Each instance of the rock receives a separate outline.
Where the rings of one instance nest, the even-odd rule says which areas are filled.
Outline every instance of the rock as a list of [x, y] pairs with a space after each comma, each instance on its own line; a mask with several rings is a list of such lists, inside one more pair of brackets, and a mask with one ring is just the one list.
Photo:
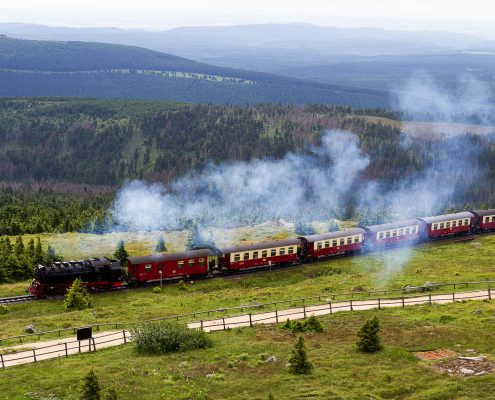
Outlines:
[[482, 355], [474, 357], [472, 357], [461, 356], [458, 358], [462, 360], [473, 361], [484, 361], [485, 357]]
[[29, 325], [25, 327], [25, 332], [29, 334], [33, 334], [37, 332], [36, 328], [33, 325]]
[[477, 373], [473, 374], [476, 376], [486, 375], [484, 374], [488, 373], [486, 371], [482, 371]]
[[403, 288], [405, 294], [406, 293], [412, 293], [417, 291], [417, 288], [413, 286], [409, 285], [408, 285]]
[[206, 377], [209, 378], [215, 378], [215, 373], [210, 373], [212, 374], [207, 374]]
[[476, 351], [473, 349], [466, 349], [466, 352], [469, 352], [472, 353]]
[[475, 374], [475, 371], [474, 370], [462, 367], [459, 370], [459, 372], [465, 375], [471, 375]]
[[479, 315], [483, 314], [483, 310], [482, 309], [478, 309], [474, 311], [473, 314], [475, 315]]
[[269, 357], [265, 360], [265, 362], [269, 363], [267, 362], [275, 363], [277, 362], [277, 358], [273, 355]]
[[182, 368], [188, 367], [189, 365], [190, 364], [186, 361], [183, 361], [179, 363], [179, 367]]

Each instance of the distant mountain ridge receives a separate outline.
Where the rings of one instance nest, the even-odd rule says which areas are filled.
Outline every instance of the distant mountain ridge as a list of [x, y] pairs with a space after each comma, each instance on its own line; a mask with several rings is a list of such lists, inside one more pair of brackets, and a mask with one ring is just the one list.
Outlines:
[[65, 96], [115, 98], [162, 99], [201, 103], [242, 104], [269, 103], [297, 104], [324, 103], [342, 104], [357, 107], [387, 107], [389, 102], [388, 92], [379, 90], [367, 90], [339, 85], [327, 85], [264, 73], [208, 65], [172, 55], [137, 47], [92, 42], [50, 41], [23, 40], [0, 36], [0, 96]]

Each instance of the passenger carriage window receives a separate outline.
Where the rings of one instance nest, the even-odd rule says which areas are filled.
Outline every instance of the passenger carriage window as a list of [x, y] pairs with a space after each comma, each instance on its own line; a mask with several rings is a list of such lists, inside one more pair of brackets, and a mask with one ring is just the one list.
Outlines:
[[446, 228], [450, 228], [450, 222], [447, 222], [446, 224]]
[[272, 249], [271, 251], [271, 255], [272, 257], [276, 256], [276, 249]]
[[195, 261], [194, 259], [189, 259], [188, 262], [188, 266], [190, 267], [194, 267]]
[[204, 258], [200, 258], [198, 261], [199, 266], [202, 267], [204, 266], [204, 260], [205, 262]]
[[386, 238], [390, 238], [391, 236], [391, 232], [389, 231], [387, 231], [385, 236]]
[[180, 268], [184, 267], [184, 261], [178, 261], [177, 267], [178, 266]]
[[457, 226], [457, 221], [452, 221], [452, 226], [453, 228]]
[[240, 254], [235, 254], [234, 259], [235, 262], [239, 262], [240, 260]]
[[294, 252], [294, 247], [289, 247], [288, 250], [288, 254], [293, 254]]
[[262, 253], [262, 258], [266, 258], [268, 253], [268, 251], [267, 250], [263, 250]]
[[469, 225], [469, 219], [465, 219], [464, 222], [465, 225]]
[[432, 230], [436, 230], [437, 228], [437, 224], [432, 224]]
[[152, 270], [152, 264], [145, 264], [145, 271], [149, 272], [150, 271]]
[[254, 251], [256, 252], [253, 252], [253, 257], [251, 258], [255, 259], [258, 259], [258, 251]]
[[439, 226], [440, 229], [443, 229], [444, 227], [444, 223], [440, 223]]
[[358, 243], [360, 241], [359, 238], [360, 240], [359, 236], [355, 236], [354, 239], [354, 243]]
[[397, 232], [398, 231], [394, 230], [392, 232], [392, 237], [396, 237], [397, 236]]
[[245, 260], [249, 260], [249, 253], [247, 252], [248, 253], [244, 253], [243, 259]]
[[398, 232], [399, 236], [405, 235], [404, 234], [404, 229], [399, 229], [399, 234]]
[[318, 251], [320, 249], [322, 249], [322, 242], [317, 242], [317, 247]]
[[347, 244], [352, 244], [352, 237], [348, 237], [347, 240]]
[[337, 240], [333, 240], [332, 242], [332, 246], [335, 247], [337, 246]]
[[285, 248], [280, 248], [279, 250], [279, 254], [280, 256], [285, 255]]
[[410, 228], [406, 228], [405, 231], [405, 235], [409, 235], [410, 233]]
[[491, 222], [495, 222], [495, 216], [492, 216], [491, 221]]
[[330, 246], [330, 242], [329, 241], [325, 241], [325, 248], [331, 247]]
[[379, 239], [383, 239], [384, 237], [384, 233], [382, 232], [380, 232], [378, 236]]
[[458, 226], [463, 226], [463, 220], [459, 220], [458, 222]]
[[345, 239], [341, 238], [343, 239], [340, 239], [340, 246], [344, 245], [345, 243]]

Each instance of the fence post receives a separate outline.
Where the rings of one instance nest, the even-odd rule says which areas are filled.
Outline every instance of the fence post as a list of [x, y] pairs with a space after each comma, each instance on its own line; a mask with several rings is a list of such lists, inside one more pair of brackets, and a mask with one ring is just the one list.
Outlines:
[[96, 347], [95, 340], [94, 338], [91, 338], [93, 345], [93, 350], [96, 351]]
[[353, 311], [353, 309], [352, 298], [350, 301], [350, 310]]
[[79, 353], [81, 353], [81, 341], [78, 341]]
[[125, 328], [123, 331], [123, 336], [124, 344], [128, 343], [127, 342]]
[[275, 310], [276, 321], [277, 325], [279, 323], [278, 314], [278, 310]]
[[378, 298], [378, 309], [381, 310], [381, 300], [382, 299]]
[[402, 306], [404, 309], [405, 305], [405, 299], [403, 295], [402, 300]]
[[332, 302], [330, 300], [329, 303], [329, 308], [330, 314], [333, 314], [332, 306]]
[[453, 292], [452, 297], [453, 302], [455, 302], [455, 292]]
[[304, 319], [307, 317], [306, 312], [306, 308], [304, 304], [303, 309], [303, 313]]
[[200, 321], [200, 327], [202, 331], [203, 329], [203, 320]]
[[37, 362], [36, 354], [35, 353], [35, 349], [33, 349], [33, 354], [34, 362]]
[[250, 312], [249, 314], [249, 319], [250, 327], [252, 327], [253, 326], [252, 321], [252, 316]]
[[488, 296], [489, 300], [492, 300], [491, 291], [491, 289], [489, 285], [488, 288]]
[[429, 304], [431, 307], [432, 303], [432, 296], [430, 292], [429, 294]]
[[3, 369], [5, 369], [5, 365], [4, 363], [3, 356], [4, 355], [0, 354], [0, 359], [2, 366]]
[[224, 331], [226, 329], [225, 322], [225, 318], [223, 317], [222, 316], [223, 326]]
[[66, 358], [68, 357], [68, 349], [67, 342], [64, 342], [65, 346], [65, 350]]

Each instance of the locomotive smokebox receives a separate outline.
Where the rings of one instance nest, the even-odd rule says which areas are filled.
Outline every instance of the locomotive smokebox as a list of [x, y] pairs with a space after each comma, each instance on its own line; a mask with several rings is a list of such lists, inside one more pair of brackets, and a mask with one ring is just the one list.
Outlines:
[[90, 326], [88, 327], [78, 328], [77, 331], [77, 339], [78, 341], [90, 339], [92, 338], [92, 327]]

